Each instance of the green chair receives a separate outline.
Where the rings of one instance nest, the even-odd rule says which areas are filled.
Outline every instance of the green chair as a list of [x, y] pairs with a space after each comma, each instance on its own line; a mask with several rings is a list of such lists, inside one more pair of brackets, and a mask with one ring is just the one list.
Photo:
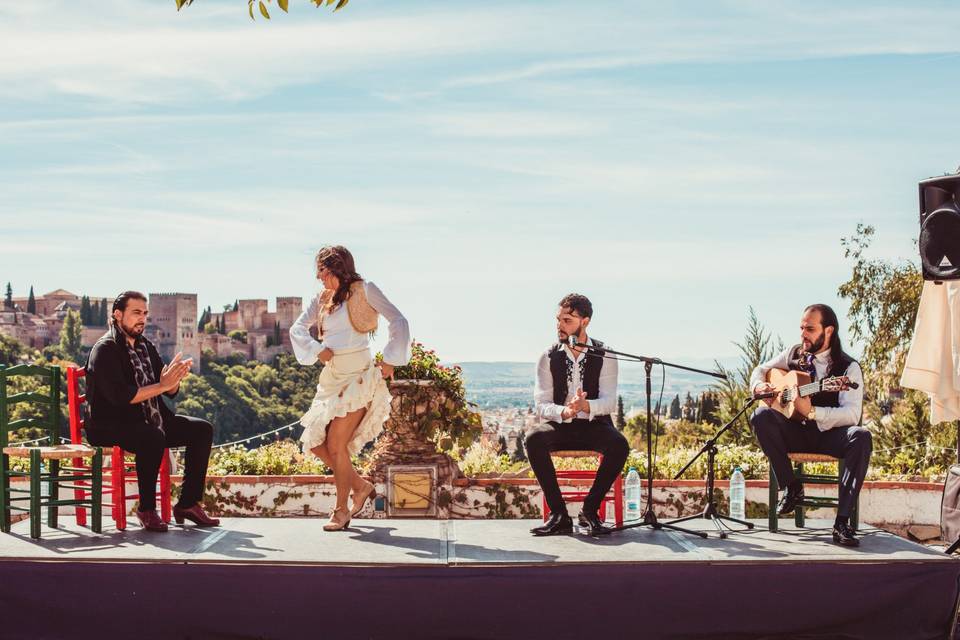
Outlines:
[[[789, 453], [788, 458], [794, 463], [795, 477], [805, 485], [816, 484], [832, 484], [838, 487], [844, 471], [844, 460], [827, 455], [812, 453]], [[805, 522], [804, 508], [837, 508], [839, 501], [837, 497], [806, 496], [794, 512], [795, 523], [797, 527], [803, 527]], [[778, 529], [777, 505], [779, 486], [771, 464], [769, 468], [769, 530], [775, 533]], [[803, 467], [804, 463], [817, 463], [820, 462], [837, 462], [837, 475], [803, 473]], [[851, 512], [850, 525], [855, 531], [858, 527], [859, 497]]]
[[[56, 527], [59, 506], [88, 506], [91, 510], [91, 530], [98, 534], [101, 530], [102, 455], [101, 449], [81, 444], [60, 445], [61, 413], [60, 408], [61, 370], [55, 366], [18, 365], [11, 367], [0, 365], [0, 449], [3, 453], [0, 468], [0, 531], [10, 532], [12, 511], [30, 512], [30, 538], [40, 539], [42, 507], [47, 507], [48, 526]], [[49, 446], [9, 445], [10, 431], [27, 427], [42, 428]], [[9, 394], [8, 385], [15, 378], [28, 379], [40, 379], [48, 390], [44, 392], [31, 391]], [[12, 408], [22, 403], [29, 403], [33, 413], [41, 415], [11, 420]], [[67, 489], [81, 488], [90, 493], [87, 499], [60, 499], [60, 488]], [[29, 460], [29, 471], [11, 470], [10, 458], [23, 458]], [[90, 466], [61, 466], [61, 461], [76, 458], [92, 458]], [[11, 487], [11, 478], [29, 477], [29, 489]], [[16, 505], [25, 501], [29, 503], [27, 508]]]

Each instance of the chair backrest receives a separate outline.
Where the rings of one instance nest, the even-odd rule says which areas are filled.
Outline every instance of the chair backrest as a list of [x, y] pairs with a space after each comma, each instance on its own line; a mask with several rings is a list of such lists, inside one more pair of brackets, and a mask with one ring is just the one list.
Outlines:
[[70, 439], [72, 444], [80, 444], [82, 441], [82, 433], [85, 423], [84, 413], [82, 405], [86, 403], [86, 395], [80, 392], [80, 380], [86, 376], [86, 371], [84, 367], [69, 367], [67, 370], [67, 388], [70, 430]]
[[[42, 429], [49, 440], [49, 445], [59, 445], [61, 420], [60, 407], [60, 387], [62, 376], [60, 368], [56, 366], [18, 365], [12, 366], [0, 365], [0, 447], [9, 446], [9, 432], [19, 429], [32, 427]], [[23, 391], [16, 393], [9, 393], [8, 384], [19, 377], [27, 378], [32, 377], [41, 378], [48, 388], [46, 394], [39, 391]], [[13, 406], [21, 403], [29, 403], [34, 406], [45, 410], [43, 417], [30, 417], [11, 419]]]

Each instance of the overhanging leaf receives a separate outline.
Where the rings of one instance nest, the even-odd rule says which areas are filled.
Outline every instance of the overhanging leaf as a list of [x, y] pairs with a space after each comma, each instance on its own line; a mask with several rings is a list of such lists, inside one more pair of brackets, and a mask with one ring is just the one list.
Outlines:
[[278, 5], [284, 12], [288, 12], [288, 6], [289, 0], [278, 0]]
[[270, 16], [263, 0], [259, 0], [259, 9], [264, 18], [269, 19], [270, 19]]

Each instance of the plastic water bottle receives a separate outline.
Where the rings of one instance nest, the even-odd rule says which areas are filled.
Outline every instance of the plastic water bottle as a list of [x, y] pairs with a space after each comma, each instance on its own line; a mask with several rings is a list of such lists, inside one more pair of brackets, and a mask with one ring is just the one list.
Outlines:
[[624, 519], [627, 521], [639, 520], [641, 514], [640, 506], [641, 502], [641, 479], [635, 467], [629, 467], [624, 489], [625, 499], [625, 510]]
[[729, 494], [730, 504], [729, 513], [730, 517], [742, 520], [745, 519], [745, 479], [739, 466], [735, 467], [730, 480], [729, 488]]

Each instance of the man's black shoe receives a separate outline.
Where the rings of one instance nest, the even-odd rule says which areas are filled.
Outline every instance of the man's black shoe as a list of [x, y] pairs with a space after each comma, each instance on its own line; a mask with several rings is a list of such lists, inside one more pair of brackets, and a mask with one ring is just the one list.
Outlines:
[[589, 514], [581, 512], [578, 517], [578, 522], [581, 527], [588, 529], [588, 533], [592, 536], [609, 534], [613, 531], [602, 522], [595, 511]]
[[552, 512], [547, 521], [541, 526], [533, 528], [530, 530], [533, 535], [538, 536], [545, 536], [565, 534], [570, 534], [573, 530], [572, 520], [568, 514], [562, 513]]
[[792, 513], [796, 508], [805, 498], [804, 490], [802, 485], [798, 485], [797, 488], [788, 488], [785, 493], [778, 506], [778, 514], [782, 516]]
[[855, 547], [859, 546], [859, 540], [856, 536], [854, 530], [846, 523], [834, 525], [832, 533], [834, 543], [844, 546]]

